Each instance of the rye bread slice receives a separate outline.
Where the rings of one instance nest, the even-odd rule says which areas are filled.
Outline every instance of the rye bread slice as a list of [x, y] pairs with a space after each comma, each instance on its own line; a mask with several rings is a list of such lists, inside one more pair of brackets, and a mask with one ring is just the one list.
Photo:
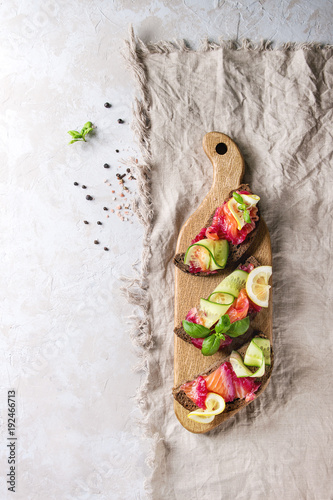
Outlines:
[[[199, 374], [191, 380], [185, 381], [177, 387], [173, 388], [173, 393], [174, 399], [186, 409], [192, 411], [198, 409], [198, 407], [186, 394], [181, 388], [184, 383], [189, 382], [200, 376], [207, 376], [217, 369], [220, 365], [229, 360], [230, 354], [214, 364], [206, 371]], [[261, 386], [256, 392], [255, 400], [263, 391], [265, 383], [270, 377], [273, 369], [274, 361], [274, 355], [272, 345], [271, 346], [271, 365], [266, 367], [264, 376], [253, 380], [261, 382]], [[245, 399], [236, 399], [233, 401], [226, 403], [226, 407], [223, 413], [226, 413], [247, 405], [250, 401], [246, 402]], [[247, 348], [250, 342], [246, 342], [237, 351], [244, 357]], [[268, 338], [261, 332], [256, 332], [255, 337]]]
[[[176, 254], [173, 260], [174, 264], [180, 269], [184, 272], [190, 274], [194, 276], [206, 276], [219, 274], [225, 270], [232, 267], [239, 262], [240, 259], [248, 254], [252, 246], [258, 235], [259, 231], [260, 223], [260, 218], [255, 227], [249, 234], [244, 242], [238, 245], [234, 245], [229, 242], [229, 254], [227, 263], [224, 269], [207, 272], [190, 273], [189, 266], [184, 263], [185, 253]], [[226, 201], [231, 198], [232, 195], [235, 190], [246, 190], [252, 193], [250, 187], [246, 184], [241, 184], [240, 186], [230, 192], [228, 196], [224, 201]], [[204, 227], [208, 227], [212, 224], [215, 213], [215, 210], [207, 222]]]
[[[182, 325], [183, 324], [179, 324], [174, 330], [174, 333], [181, 339], [186, 342], [192, 345], [191, 338], [185, 331]], [[260, 266], [260, 264], [257, 259], [253, 256], [251, 256], [243, 263], [245, 264], [239, 264], [238, 269], [241, 265], [245, 265], [252, 264], [256, 267]], [[227, 348], [237, 349], [236, 345], [238, 344], [237, 340], [239, 340], [239, 336], [238, 338], [233, 339], [233, 341]], [[248, 336], [251, 329], [250, 327], [247, 333], [242, 336], [242, 341], [247, 341], [244, 339], [252, 338]]]

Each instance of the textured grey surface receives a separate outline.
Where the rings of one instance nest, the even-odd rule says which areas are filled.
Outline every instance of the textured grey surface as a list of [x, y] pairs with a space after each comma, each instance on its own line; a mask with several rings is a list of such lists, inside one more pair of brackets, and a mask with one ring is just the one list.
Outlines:
[[[10, 498], [5, 479], [8, 469], [5, 441], [7, 436], [6, 391], [13, 388], [17, 391], [17, 434], [18, 438], [17, 499], [144, 499], [143, 478], [147, 471], [144, 462], [148, 447], [139, 440], [134, 399], [141, 375], [131, 372], [136, 359], [126, 332], [126, 317], [134, 311], [121, 295], [119, 275], [133, 273], [131, 266], [141, 255], [142, 229], [138, 223], [122, 222], [116, 215], [107, 219], [100, 207], [113, 204], [111, 189], [102, 181], [115, 176], [120, 158], [138, 154], [129, 125], [134, 88], [120, 53], [130, 22], [144, 41], [185, 37], [193, 47], [204, 37], [231, 39], [249, 38], [256, 42], [263, 38], [277, 42], [296, 41], [332, 42], [332, 3], [328, 1], [235, 2], [229, 1], [113, 1], [13, 1], [0, 5], [0, 50], [1, 72], [0, 101], [1, 158], [0, 171], [1, 217], [1, 352], [0, 381], [1, 397], [0, 498]], [[86, 143], [68, 146], [67, 130], [79, 127], [88, 119], [97, 125], [97, 134]], [[87, 202], [81, 189], [73, 186], [74, 181], [86, 184], [95, 200]], [[105, 100], [114, 104], [109, 111], [102, 106]], [[106, 161], [113, 166], [108, 172], [102, 168]], [[104, 223], [99, 229], [95, 223], [101, 217]], [[83, 226], [82, 219], [92, 221], [89, 226]], [[117, 118], [123, 118], [126, 123], [119, 126]], [[103, 245], [109, 246], [110, 252], [102, 252]], [[92, 244], [99, 237], [101, 245]]]

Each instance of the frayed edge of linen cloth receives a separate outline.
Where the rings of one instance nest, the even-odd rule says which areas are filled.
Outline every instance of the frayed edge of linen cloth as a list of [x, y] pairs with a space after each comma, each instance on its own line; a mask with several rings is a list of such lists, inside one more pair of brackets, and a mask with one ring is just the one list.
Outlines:
[[[134, 158], [125, 161], [135, 173], [138, 185], [138, 198], [133, 205], [133, 209], [144, 227], [143, 250], [141, 265], [141, 274], [137, 273], [136, 277], [123, 277], [123, 284], [122, 291], [130, 303], [138, 307], [141, 311], [131, 317], [132, 327], [130, 331], [130, 336], [134, 346], [139, 347], [138, 356], [139, 360], [136, 370], [145, 372], [145, 378], [136, 395], [136, 402], [144, 417], [137, 423], [143, 433], [143, 437], [151, 440], [151, 445], [146, 462], [150, 468], [152, 477], [162, 460], [165, 453], [164, 439], [157, 433], [152, 432], [149, 426], [149, 406], [148, 397], [149, 371], [149, 351], [155, 346], [149, 318], [150, 299], [147, 281], [151, 251], [151, 236], [154, 220], [154, 208], [152, 203], [150, 185], [150, 176], [153, 166], [153, 160], [150, 145], [150, 112], [151, 100], [145, 63], [145, 57], [151, 54], [169, 54], [175, 52], [193, 52], [185, 40], [177, 40], [173, 42], [161, 41], [154, 43], [145, 43], [136, 36], [131, 25], [124, 55], [130, 70], [134, 75], [140, 97], [135, 99], [132, 108], [133, 115], [132, 126], [135, 136], [138, 141], [143, 160], [140, 165]], [[201, 41], [196, 52], [207, 52], [221, 49], [253, 51], [268, 51], [327, 50], [332, 49], [333, 45], [312, 42], [308, 43], [296, 43], [290, 42], [275, 46], [272, 41], [262, 41], [258, 43], [254, 43], [247, 39], [240, 41], [225, 40], [221, 38], [218, 43], [206, 39]], [[145, 491], [148, 499], [153, 499], [149, 476], [144, 483]]]
[[[224, 48], [231, 50], [268, 51], [275, 50], [286, 51], [309, 50], [328, 50], [333, 48], [333, 45], [315, 42], [286, 42], [275, 46], [274, 42], [270, 40], [262, 40], [256, 43], [248, 39], [238, 40], [224, 40], [221, 36], [218, 43], [206, 38], [200, 41], [197, 52], [204, 52], [217, 50]], [[144, 64], [143, 59], [145, 55], [154, 54], [169, 54], [175, 52], [190, 52], [195, 51], [189, 46], [185, 40], [165, 41], [161, 41], [153, 43], [146, 43], [135, 36], [133, 28], [130, 26], [130, 39], [126, 42], [130, 53], [127, 55], [127, 59], [137, 76], [142, 75], [141, 69], [133, 67], [133, 61], [139, 57], [141, 67], [144, 72]], [[143, 79], [139, 79], [142, 85], [141, 89], [147, 97], [149, 93], [146, 83]], [[134, 59], [131, 58], [135, 54]]]

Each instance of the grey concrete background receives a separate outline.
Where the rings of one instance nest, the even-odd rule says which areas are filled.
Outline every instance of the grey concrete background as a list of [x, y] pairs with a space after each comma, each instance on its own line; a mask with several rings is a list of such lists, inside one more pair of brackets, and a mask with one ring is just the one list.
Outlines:
[[[107, 218], [102, 206], [115, 207], [122, 199], [113, 200], [112, 190], [120, 191], [114, 174], [125, 171], [119, 157], [139, 156], [130, 127], [132, 101], [136, 90], [120, 54], [130, 22], [143, 41], [184, 38], [195, 48], [204, 36], [212, 40], [248, 38], [255, 42], [266, 39], [278, 44], [287, 41], [332, 43], [332, 1], [226, 1], [214, 0], [132, 1], [128, 0], [96, 1], [13, 0], [0, 4], [0, 116], [1, 276], [0, 391], [1, 397], [0, 498], [12, 498], [6, 483], [8, 468], [7, 391], [15, 388], [17, 396], [17, 441], [16, 498], [21, 500], [138, 499], [144, 499], [143, 480], [148, 471], [144, 463], [150, 444], [142, 440], [136, 419], [141, 417], [134, 400], [142, 375], [131, 370], [138, 360], [126, 332], [126, 319], [134, 310], [121, 295], [119, 277], [124, 274], [133, 275], [132, 265], [140, 259], [143, 230], [133, 216], [124, 222], [114, 214]], [[96, 134], [86, 142], [68, 146], [67, 130], [80, 128], [88, 119], [97, 125]], [[132, 193], [128, 199], [135, 195], [135, 181], [127, 181]], [[103, 108], [104, 101], [112, 102], [112, 109]], [[93, 194], [93, 202], [85, 200], [85, 193]], [[108, 171], [102, 167], [106, 161], [112, 166]], [[93, 245], [96, 237], [102, 244]], [[126, 123], [117, 124], [120, 117]]]

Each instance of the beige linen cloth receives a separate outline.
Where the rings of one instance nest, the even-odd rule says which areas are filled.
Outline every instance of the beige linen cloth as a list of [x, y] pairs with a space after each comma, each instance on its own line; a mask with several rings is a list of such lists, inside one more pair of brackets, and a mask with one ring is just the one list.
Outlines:
[[[137, 211], [146, 227], [142, 277], [129, 284], [127, 291], [130, 298], [143, 307], [144, 316], [137, 318], [133, 338], [141, 347], [142, 365], [148, 375], [137, 397], [143, 412], [144, 435], [153, 441], [149, 461], [153, 471], [147, 479], [147, 494], [152, 499], [241, 500], [286, 500], [309, 499], [328, 500], [333, 498], [332, 452], [333, 408], [333, 329], [332, 274], [333, 145], [332, 126], [333, 104], [333, 48], [326, 46], [289, 44], [273, 50], [263, 44], [254, 48], [248, 41], [238, 47], [227, 41], [216, 44], [204, 43], [200, 51], [189, 51], [183, 42], [145, 45], [132, 34], [128, 43], [128, 59], [139, 84], [141, 95], [134, 108], [134, 124], [145, 161], [137, 170], [141, 196]], [[245, 179], [261, 197], [261, 210], [270, 231], [273, 252], [274, 296], [273, 330], [276, 362], [271, 381], [263, 395], [221, 427], [206, 435], [191, 434], [180, 425], [173, 412], [173, 344], [174, 268], [172, 261], [180, 228], [208, 192], [212, 182], [212, 167], [201, 146], [203, 136], [210, 131], [221, 131], [235, 140], [246, 162]]]

